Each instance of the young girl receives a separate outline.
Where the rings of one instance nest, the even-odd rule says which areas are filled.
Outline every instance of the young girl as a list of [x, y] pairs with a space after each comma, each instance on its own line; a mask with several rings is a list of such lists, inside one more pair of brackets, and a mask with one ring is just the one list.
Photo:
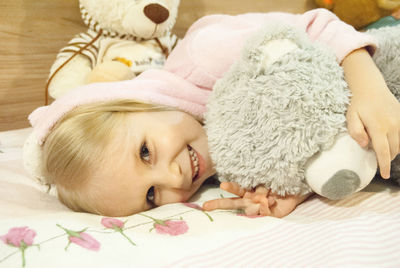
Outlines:
[[[148, 70], [133, 80], [120, 82], [92, 84], [77, 89], [58, 99], [49, 106], [39, 108], [31, 114], [30, 120], [35, 130], [27, 142], [25, 160], [28, 167], [44, 182], [56, 186], [59, 198], [64, 204], [76, 211], [82, 211], [111, 216], [126, 216], [168, 203], [187, 201], [215, 171], [208, 150], [207, 137], [201, 123], [207, 99], [214, 84], [239, 56], [243, 44], [248, 37], [269, 22], [282, 21], [306, 32], [312, 40], [324, 43], [336, 53], [337, 59], [343, 66], [346, 78], [353, 95], [347, 115], [349, 133], [363, 146], [367, 146], [370, 138], [376, 152], [382, 177], [389, 178], [390, 162], [399, 152], [400, 105], [389, 90], [367, 51], [373, 52], [375, 45], [370, 36], [357, 32], [326, 10], [317, 9], [298, 15], [281, 13], [249, 14], [236, 16], [218, 15], [205, 17], [194, 24], [169, 57], [163, 70]], [[203, 205], [206, 210], [243, 208], [248, 215], [260, 214], [281, 217], [287, 215], [308, 196], [278, 196], [262, 186], [248, 191], [233, 183], [223, 183], [220, 187], [240, 196], [234, 199], [224, 199], [208, 201]]]

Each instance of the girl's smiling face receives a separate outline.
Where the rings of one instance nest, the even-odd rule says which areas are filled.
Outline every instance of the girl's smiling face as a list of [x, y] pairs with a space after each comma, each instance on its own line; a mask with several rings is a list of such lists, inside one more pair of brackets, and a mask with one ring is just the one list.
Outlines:
[[125, 216], [147, 210], [153, 207], [176, 202], [186, 202], [199, 188], [206, 179], [215, 173], [208, 149], [207, 137], [205, 131], [200, 123], [190, 115], [180, 111], [161, 111], [159, 112], [138, 112], [127, 115], [125, 125], [120, 128], [116, 139], [111, 142], [106, 157], [86, 186], [86, 193], [94, 197], [99, 213], [110, 216]]

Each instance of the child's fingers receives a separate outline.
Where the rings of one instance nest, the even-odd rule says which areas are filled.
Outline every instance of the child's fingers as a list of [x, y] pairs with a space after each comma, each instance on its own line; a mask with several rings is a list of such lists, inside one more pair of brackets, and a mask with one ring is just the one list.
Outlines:
[[388, 139], [390, 147], [390, 151], [391, 159], [392, 160], [396, 157], [399, 152], [399, 135], [396, 131], [395, 133], [389, 133], [388, 135]]
[[203, 205], [203, 209], [207, 211], [218, 209], [242, 209], [249, 205], [250, 201], [246, 199], [238, 198], [221, 198], [223, 199], [218, 199], [206, 201]]
[[254, 197], [258, 196], [259, 195], [263, 196], [267, 196], [269, 192], [269, 189], [268, 189], [263, 186], [258, 186], [255, 191], [249, 191], [245, 190], [245, 195], [244, 193], [243, 198], [245, 198], [249, 199], [253, 201]]
[[262, 215], [260, 213], [260, 204], [256, 204], [252, 203], [253, 204], [250, 204], [244, 208], [244, 211], [245, 215], [250, 216]]
[[255, 193], [260, 194], [268, 195], [268, 194], [270, 190], [271, 189], [268, 189], [263, 186], [258, 186], [255, 191]]
[[268, 196], [268, 194], [255, 194], [251, 199], [252, 202], [257, 203], [265, 203], [269, 206], [272, 206], [276, 201], [274, 197], [272, 196]]
[[373, 133], [370, 133], [371, 135], [372, 144], [376, 154], [381, 175], [382, 178], [387, 179], [390, 177], [390, 169], [391, 159], [389, 143], [387, 139], [386, 135], [377, 134]]
[[[264, 195], [257, 195], [253, 200], [253, 202], [259, 203], [259, 214], [263, 216], [269, 216], [271, 215], [270, 206], [274, 204], [275, 200], [271, 197], [268, 197]], [[273, 199], [273, 201], [270, 201], [270, 199]]]
[[361, 120], [357, 113], [349, 112], [348, 112], [346, 116], [347, 118], [347, 126], [349, 134], [361, 147], [363, 147], [367, 146], [369, 142], [369, 138], [364, 126], [364, 125]]
[[220, 184], [220, 188], [231, 193], [241, 197], [246, 193], [246, 190], [244, 188], [240, 187], [240, 185], [234, 182], [223, 182]]

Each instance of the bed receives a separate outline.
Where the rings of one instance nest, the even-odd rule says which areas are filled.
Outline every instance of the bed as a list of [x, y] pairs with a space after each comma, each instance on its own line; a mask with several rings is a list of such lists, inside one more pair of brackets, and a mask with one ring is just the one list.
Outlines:
[[[315, 196], [299, 206], [293, 213], [282, 219], [267, 217], [246, 217], [239, 211], [221, 211], [204, 212], [198, 208], [207, 199], [231, 196], [214, 185], [207, 185], [187, 203], [170, 204], [136, 215], [113, 219], [90, 214], [73, 212], [61, 205], [51, 190], [50, 194], [31, 178], [23, 168], [21, 159], [22, 145], [31, 129], [27, 128], [0, 132], [0, 238], [0, 267], [21, 267], [24, 259], [26, 267], [349, 267], [400, 267], [400, 187], [388, 182], [375, 181], [363, 191], [343, 200], [331, 201]], [[18, 237], [27, 237], [30, 242], [23, 250], [17, 245]]]
[[[0, 267], [400, 267], [400, 187], [389, 181], [375, 180], [363, 191], [343, 200], [333, 202], [315, 195], [302, 204], [290, 215], [282, 219], [267, 217], [246, 217], [240, 211], [222, 210], [206, 212], [199, 209], [204, 200], [231, 196], [214, 185], [205, 185], [189, 202], [166, 205], [143, 213], [121, 218], [111, 218], [83, 213], [72, 212], [58, 201], [53, 190], [47, 193], [47, 188], [36, 183], [24, 169], [22, 162], [22, 145], [31, 131], [26, 120], [26, 115], [37, 106], [42, 105], [44, 96], [43, 87], [50, 65], [58, 49], [64, 43], [47, 37], [48, 44], [46, 48], [41, 47], [41, 53], [30, 53], [37, 65], [35, 71], [28, 75], [17, 75], [23, 68], [21, 59], [16, 56], [27, 52], [23, 46], [5, 46], [9, 51], [5, 59], [15, 63], [6, 72], [1, 73], [0, 160]], [[205, 14], [224, 12], [233, 14], [248, 11], [268, 11], [275, 10], [300, 12], [313, 7], [311, 1], [266, 1], [264, 6], [258, 0], [244, 1], [182, 0], [179, 17], [175, 30], [181, 37], [192, 21]], [[52, 11], [63, 12], [64, 20], [57, 20], [54, 27], [70, 32], [79, 32], [83, 27], [80, 23], [76, 1], [59, 0], [45, 1], [6, 1], [1, 3], [14, 12], [26, 12], [20, 18], [34, 17], [43, 19], [40, 14]], [[12, 31], [19, 31], [20, 24], [9, 25], [1, 22], [2, 35], [13, 35], [5, 30], [8, 26]], [[40, 7], [37, 13], [27, 10], [34, 7]], [[17, 94], [8, 94], [16, 90], [22, 90]], [[21, 38], [32, 37], [29, 32]], [[67, 41], [71, 36], [66, 36], [63, 41]], [[13, 16], [12, 20], [17, 20], [19, 16]]]

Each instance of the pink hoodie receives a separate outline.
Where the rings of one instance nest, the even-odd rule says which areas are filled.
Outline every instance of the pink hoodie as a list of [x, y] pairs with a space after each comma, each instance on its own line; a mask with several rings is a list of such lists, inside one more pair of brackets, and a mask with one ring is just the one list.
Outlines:
[[192, 25], [184, 38], [180, 41], [167, 60], [163, 70], [149, 70], [132, 80], [108, 83], [101, 83], [86, 85], [73, 90], [55, 101], [51, 105], [37, 108], [29, 117], [39, 143], [43, 143], [54, 125], [62, 116], [75, 107], [87, 103], [128, 98], [140, 101], [166, 105], [178, 108], [194, 115], [202, 117], [205, 111], [205, 105], [214, 84], [239, 56], [245, 40], [263, 26], [276, 21], [290, 24], [307, 33], [313, 41], [317, 41], [327, 44], [335, 53], [340, 63], [346, 55], [358, 48], [368, 47], [372, 53], [376, 46], [371, 36], [358, 32], [353, 27], [342, 22], [332, 13], [324, 9], [315, 9], [300, 15], [284, 13], [254, 13], [235, 16], [223, 15], [215, 15], [207, 16], [199, 20]]

